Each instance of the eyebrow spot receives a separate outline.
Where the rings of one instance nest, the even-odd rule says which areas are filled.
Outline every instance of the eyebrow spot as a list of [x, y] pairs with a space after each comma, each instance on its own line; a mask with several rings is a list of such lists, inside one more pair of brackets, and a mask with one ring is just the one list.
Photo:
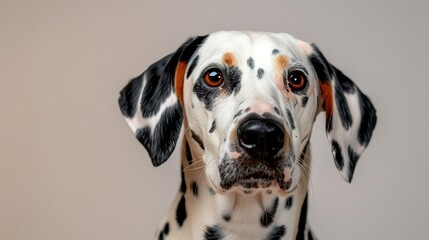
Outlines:
[[235, 65], [235, 58], [233, 54], [229, 52], [228, 52], [224, 54], [223, 57], [223, 61], [226, 65], [231, 66], [231, 65]]
[[279, 50], [277, 49], [273, 49], [272, 53], [273, 55], [277, 55], [279, 52]]
[[288, 57], [287, 57], [284, 55], [279, 55], [276, 60], [276, 64], [278, 69], [284, 69], [287, 65], [289, 61]]

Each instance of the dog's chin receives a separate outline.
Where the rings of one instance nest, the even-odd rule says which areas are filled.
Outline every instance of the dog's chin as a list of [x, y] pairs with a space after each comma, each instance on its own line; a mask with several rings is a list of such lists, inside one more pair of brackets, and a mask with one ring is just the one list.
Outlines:
[[293, 192], [298, 186], [292, 186], [292, 180], [285, 182], [279, 182], [275, 179], [263, 178], [248, 178], [246, 179], [240, 179], [230, 186], [219, 186], [220, 192], [223, 193], [234, 192], [245, 195], [249, 195], [272, 194], [276, 194], [280, 196], [287, 196]]

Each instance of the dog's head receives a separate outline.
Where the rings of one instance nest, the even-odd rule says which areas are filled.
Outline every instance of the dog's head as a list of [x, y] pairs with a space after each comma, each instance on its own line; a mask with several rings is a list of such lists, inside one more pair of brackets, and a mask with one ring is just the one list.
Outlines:
[[350, 183], [359, 157], [369, 143], [376, 121], [375, 109], [370, 101], [351, 80], [327, 61], [317, 47], [284, 34], [241, 32], [218, 32], [205, 36], [191, 38], [176, 51], [150, 66], [143, 74], [132, 80], [121, 92], [119, 103], [123, 114], [138, 139], [149, 152], [153, 165], [157, 166], [165, 162], [173, 152], [184, 119], [188, 138], [203, 156], [206, 174], [213, 187], [223, 190], [236, 189], [271, 188], [280, 192], [288, 192], [295, 188], [303, 172], [294, 170], [301, 167], [305, 168], [303, 160], [316, 116], [321, 111], [326, 112], [326, 132], [332, 147], [335, 164], [344, 179]]

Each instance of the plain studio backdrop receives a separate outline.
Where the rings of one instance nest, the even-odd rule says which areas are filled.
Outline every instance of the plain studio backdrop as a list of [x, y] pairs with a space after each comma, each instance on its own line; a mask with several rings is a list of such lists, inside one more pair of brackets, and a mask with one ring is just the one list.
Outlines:
[[72, 1], [36, 0], [1, 0], [0, 12], [0, 240], [151, 239], [178, 189], [180, 176], [178, 150], [166, 164], [154, 169], [145, 150], [135, 138], [121, 115], [117, 103], [118, 91], [133, 77], [139, 74], [150, 64], [174, 50], [191, 35], [200, 35], [219, 30], [243, 30], [287, 32], [308, 42], [315, 42], [330, 61], [354, 80], [372, 100], [378, 111], [379, 120], [372, 141], [358, 163], [352, 184], [343, 181], [335, 167], [324, 131], [324, 120], [321, 115], [315, 123], [312, 140], [313, 158], [309, 220], [314, 231], [321, 240], [386, 239], [429, 239], [429, 183], [428, 134], [429, 111], [428, 90], [429, 22], [427, 1], [348, 1], [340, 0], [318, 1], [258, 1], [240, 0], [200, 1], [76, 0]]

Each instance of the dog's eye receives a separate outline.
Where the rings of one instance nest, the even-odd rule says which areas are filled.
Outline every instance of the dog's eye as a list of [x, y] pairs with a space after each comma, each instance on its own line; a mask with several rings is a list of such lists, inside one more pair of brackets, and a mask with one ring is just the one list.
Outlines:
[[224, 79], [222, 72], [218, 69], [210, 69], [206, 71], [204, 75], [204, 80], [207, 85], [211, 87], [217, 87], [221, 85], [223, 83]]
[[307, 79], [304, 73], [300, 71], [292, 71], [288, 76], [288, 86], [293, 90], [299, 91], [305, 88], [307, 81]]

